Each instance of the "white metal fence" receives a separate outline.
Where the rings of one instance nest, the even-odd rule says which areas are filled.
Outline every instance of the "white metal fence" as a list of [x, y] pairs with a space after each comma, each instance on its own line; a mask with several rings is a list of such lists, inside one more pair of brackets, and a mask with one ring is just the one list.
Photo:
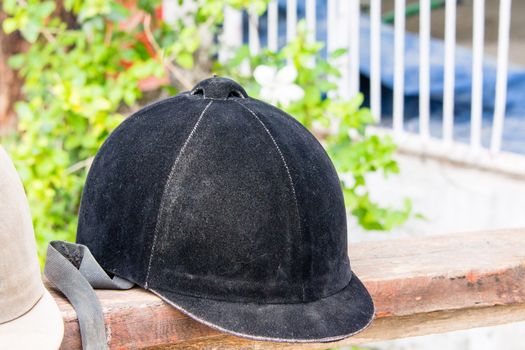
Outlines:
[[[479, 154], [486, 153], [485, 157], [494, 158], [501, 153], [502, 138], [505, 115], [511, 8], [511, 0], [499, 0], [499, 17], [496, 92], [494, 97], [495, 101], [489, 150], [483, 149], [481, 141], [482, 130], [483, 76], [485, 0], [473, 0], [473, 24], [472, 47], [473, 52], [470, 133], [470, 143], [467, 150], [462, 149], [463, 156], [475, 162]], [[445, 55], [444, 62], [442, 135], [439, 140], [430, 137], [429, 123], [430, 117], [430, 46], [431, 0], [420, 0], [419, 25], [419, 126], [418, 136], [410, 136], [416, 143], [433, 144], [432, 149], [439, 148], [436, 153], [447, 154], [443, 149], [454, 146], [454, 103], [456, 28], [456, 16], [457, 4], [456, 0], [446, 0], [445, 9], [444, 37]], [[348, 53], [336, 62], [342, 73], [339, 83], [340, 91], [343, 96], [350, 97], [360, 91], [359, 81], [360, 61], [359, 24], [360, 0], [327, 0], [326, 43], [328, 52], [340, 48], [348, 48]], [[392, 127], [389, 133], [399, 138], [406, 134], [404, 117], [405, 21], [406, 0], [395, 0], [394, 17], [394, 70]], [[370, 23], [370, 106], [373, 114], [379, 121], [381, 114], [381, 18], [382, 0], [368, 0]], [[224, 30], [221, 40], [222, 48], [219, 59], [225, 59], [232, 48], [242, 44], [242, 13], [226, 8]], [[278, 50], [278, 36], [279, 14], [277, 0], [269, 2], [267, 13], [267, 47], [272, 50]], [[248, 45], [253, 54], [259, 52], [261, 46], [260, 42], [259, 19], [255, 13], [249, 13], [248, 30]], [[296, 34], [297, 14], [297, 0], [286, 0], [286, 41], [292, 40]], [[313, 35], [316, 31], [316, 0], [304, 0], [304, 16], [308, 30]]]

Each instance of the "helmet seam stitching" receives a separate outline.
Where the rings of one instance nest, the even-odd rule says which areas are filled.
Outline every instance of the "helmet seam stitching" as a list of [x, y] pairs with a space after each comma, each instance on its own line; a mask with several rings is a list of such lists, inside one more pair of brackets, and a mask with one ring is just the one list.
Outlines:
[[161, 199], [160, 207], [157, 214], [157, 219], [155, 225], [154, 235], [151, 249], [150, 254], [148, 261], [148, 265], [145, 280], [145, 288], [148, 288], [149, 277], [152, 263], [152, 258], [155, 250], [158, 234], [160, 217], [164, 209], [165, 198], [166, 194], [166, 190], [169, 185], [169, 181], [172, 177], [175, 169], [177, 165], [189, 142], [193, 136], [203, 117], [213, 101], [210, 101], [206, 106], [201, 113], [194, 126], [188, 135], [175, 160], [171, 168], [168, 176], [165, 183], [163, 193]]
[[[289, 167], [281, 150], [275, 139], [263, 121], [259, 118], [255, 112], [248, 107], [236, 100], [233, 100], [251, 113], [262, 126], [271, 139], [279, 154], [285, 168], [290, 184], [294, 200], [297, 215], [298, 225], [299, 232], [301, 233], [301, 221], [298, 202], [294, 184]], [[304, 280], [302, 286], [302, 299], [305, 300], [305, 295]]]

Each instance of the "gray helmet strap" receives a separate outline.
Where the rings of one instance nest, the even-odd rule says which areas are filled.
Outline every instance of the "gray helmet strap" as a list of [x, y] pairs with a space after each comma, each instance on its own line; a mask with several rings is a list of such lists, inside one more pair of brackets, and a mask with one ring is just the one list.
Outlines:
[[61, 241], [53, 241], [48, 245], [46, 265], [43, 272], [53, 286], [62, 292], [74, 307], [79, 322], [82, 341], [82, 349], [87, 350], [108, 350], [107, 338], [105, 330], [104, 317], [101, 304], [93, 288], [125, 290], [134, 287], [133, 283], [117, 276], [110, 277], [102, 268], [85, 245]]

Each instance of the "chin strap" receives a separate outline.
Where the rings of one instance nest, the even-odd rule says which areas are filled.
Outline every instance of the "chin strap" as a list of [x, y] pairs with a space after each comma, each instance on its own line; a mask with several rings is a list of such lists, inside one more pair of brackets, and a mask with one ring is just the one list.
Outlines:
[[117, 276], [110, 277], [97, 262], [87, 247], [83, 245], [62, 241], [52, 241], [48, 247], [44, 274], [53, 285], [66, 296], [75, 309], [80, 327], [83, 350], [108, 350], [107, 338], [105, 328], [104, 317], [101, 304], [93, 288], [102, 289], [112, 289], [123, 290], [132, 288], [134, 284]]

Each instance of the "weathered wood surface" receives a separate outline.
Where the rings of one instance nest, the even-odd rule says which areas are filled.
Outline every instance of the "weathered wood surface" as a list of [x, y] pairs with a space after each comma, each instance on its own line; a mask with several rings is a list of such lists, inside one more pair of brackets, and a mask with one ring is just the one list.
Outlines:
[[[223, 334], [196, 322], [169, 306], [152, 294], [137, 288], [127, 291], [97, 291], [105, 311], [110, 347], [114, 349], [160, 348], [173, 349], [322, 349], [339, 345], [354, 344], [492, 325], [525, 320], [525, 229], [474, 233], [354, 244], [350, 249], [352, 268], [363, 281], [373, 296], [376, 307], [376, 318], [371, 327], [356, 336], [337, 343], [323, 344], [290, 344], [251, 341]], [[65, 320], [65, 336], [62, 348], [67, 349], [80, 349], [79, 331], [75, 312], [63, 297], [54, 293]]]

